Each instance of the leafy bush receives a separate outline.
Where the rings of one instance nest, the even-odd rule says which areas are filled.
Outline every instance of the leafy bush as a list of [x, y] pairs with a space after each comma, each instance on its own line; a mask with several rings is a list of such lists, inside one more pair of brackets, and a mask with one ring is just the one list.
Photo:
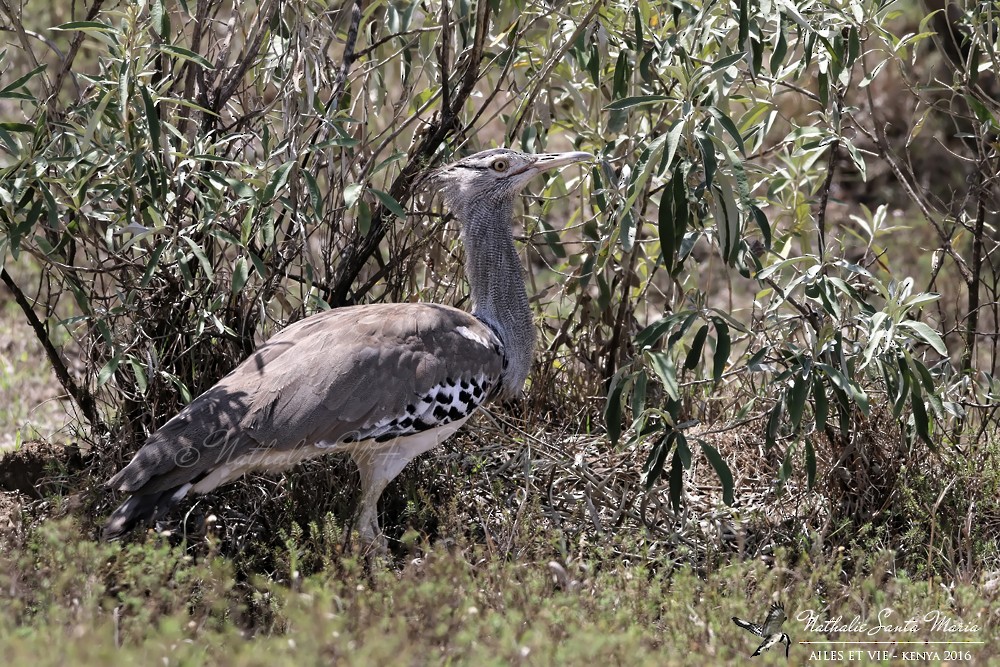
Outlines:
[[[423, 206], [417, 177], [432, 165], [495, 142], [533, 151], [572, 146], [599, 153], [601, 161], [584, 180], [557, 174], [540, 185], [541, 209], [524, 215], [529, 275], [546, 336], [531, 390], [531, 410], [586, 431], [603, 408], [607, 457], [642, 448], [646, 491], [667, 493], [675, 510], [684, 502], [685, 471], [699, 450], [717, 474], [726, 503], [735, 500], [734, 456], [709, 437], [730, 427], [756, 430], [775, 463], [779, 485], [792, 479], [798, 451], [809, 487], [825, 476], [842, 496], [860, 492], [840, 478], [867, 472], [861, 437], [885, 418], [911, 461], [951, 443], [970, 442], [995, 418], [997, 294], [988, 212], [996, 209], [994, 48], [976, 8], [927, 16], [883, 2], [595, 3], [357, 3], [336, 8], [307, 3], [266, 3], [249, 7], [152, 1], [105, 9], [101, 3], [50, 30], [45, 17], [2, 12], [17, 46], [0, 54], [14, 76], [0, 87], [0, 101], [18, 119], [0, 124], [0, 246], [8, 262], [27, 255], [43, 267], [34, 297], [6, 271], [2, 273], [100, 446], [98, 474], [118, 465], [128, 450], [281, 325], [320, 309], [372, 301], [418, 299], [464, 303], [459, 250], [446, 218]], [[926, 188], [915, 161], [936, 144], [937, 164]], [[931, 23], [944, 19], [963, 40], [941, 44]], [[52, 331], [66, 330], [76, 345], [57, 350]], [[941, 59], [951, 59], [950, 83], [940, 83]], [[694, 429], [699, 422], [720, 422], [710, 432]]]

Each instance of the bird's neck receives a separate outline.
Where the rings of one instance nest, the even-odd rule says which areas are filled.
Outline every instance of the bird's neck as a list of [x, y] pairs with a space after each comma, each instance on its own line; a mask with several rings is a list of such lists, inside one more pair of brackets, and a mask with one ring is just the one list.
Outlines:
[[522, 267], [515, 248], [511, 227], [513, 201], [484, 199], [471, 203], [461, 216], [462, 234], [466, 255], [466, 273], [470, 284], [475, 316], [495, 330], [504, 346], [507, 364], [503, 374], [503, 389], [505, 394], [512, 396], [520, 394], [532, 364], [535, 339], [535, 329], [522, 274]]

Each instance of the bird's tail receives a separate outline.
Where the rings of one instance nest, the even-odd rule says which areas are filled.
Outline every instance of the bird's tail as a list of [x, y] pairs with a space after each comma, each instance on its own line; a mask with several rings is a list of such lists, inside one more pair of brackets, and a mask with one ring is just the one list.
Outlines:
[[138, 525], [150, 526], [162, 517], [185, 496], [192, 484], [185, 484], [168, 490], [146, 494], [136, 494], [131, 496], [120, 505], [109, 517], [102, 531], [102, 538], [106, 541], [117, 540]]

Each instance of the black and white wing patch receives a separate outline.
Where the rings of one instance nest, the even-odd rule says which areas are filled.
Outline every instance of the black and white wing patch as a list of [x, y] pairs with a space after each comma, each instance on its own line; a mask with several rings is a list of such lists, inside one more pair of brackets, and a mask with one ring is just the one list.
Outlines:
[[778, 643], [783, 643], [786, 647], [786, 658], [788, 657], [790, 649], [790, 639], [787, 634], [779, 632], [768, 636], [757, 648], [751, 656], [754, 657], [761, 655], [763, 652], [768, 650]]
[[752, 654], [751, 657], [755, 657], [768, 650], [778, 643], [784, 644], [786, 648], [786, 659], [789, 655], [791, 639], [788, 635], [780, 631], [780, 627], [787, 618], [782, 603], [773, 603], [763, 623], [759, 625], [734, 616], [732, 620], [737, 626], [763, 639], [763, 641]]
[[762, 628], [758, 625], [740, 618], [733, 616], [732, 620], [737, 626], [752, 633], [753, 634], [759, 637], [763, 636]]
[[356, 442], [366, 440], [384, 442], [438, 428], [466, 418], [491, 398], [496, 384], [496, 379], [481, 375], [466, 379], [448, 379], [440, 385], [431, 388], [427, 393], [415, 398], [405, 409], [405, 413], [392, 417], [387, 417], [374, 423], [366, 425], [343, 438], [342, 442]]

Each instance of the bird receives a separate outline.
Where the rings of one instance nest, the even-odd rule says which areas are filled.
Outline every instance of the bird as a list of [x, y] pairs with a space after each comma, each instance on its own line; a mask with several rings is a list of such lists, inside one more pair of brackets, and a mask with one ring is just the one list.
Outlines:
[[791, 641], [789, 635], [779, 631], [780, 627], [786, 619], [786, 614], [783, 606], [780, 602], [772, 604], [763, 624], [758, 625], [734, 616], [732, 620], [736, 625], [764, 639], [763, 641], [752, 654], [751, 657], [755, 657], [768, 650], [778, 643], [784, 644], [786, 648], [786, 660], [789, 655]]
[[412, 459], [450, 438], [477, 410], [491, 401], [520, 397], [533, 360], [535, 327], [512, 231], [514, 201], [526, 185], [542, 172], [595, 158], [585, 151], [529, 154], [505, 148], [484, 150], [424, 174], [418, 184], [438, 193], [459, 224], [472, 305], [471, 312], [436, 303], [383, 303], [335, 308], [298, 320], [266, 341], [227, 375], [151, 434], [129, 463], [106, 482], [107, 489], [130, 494], [108, 517], [101, 536], [115, 541], [139, 525], [152, 526], [189, 494], [205, 494], [252, 471], [277, 471], [328, 453], [346, 452], [358, 467], [362, 487], [355, 520], [362, 543], [373, 552], [386, 552], [387, 542], [378, 524], [377, 503], [384, 489]]

